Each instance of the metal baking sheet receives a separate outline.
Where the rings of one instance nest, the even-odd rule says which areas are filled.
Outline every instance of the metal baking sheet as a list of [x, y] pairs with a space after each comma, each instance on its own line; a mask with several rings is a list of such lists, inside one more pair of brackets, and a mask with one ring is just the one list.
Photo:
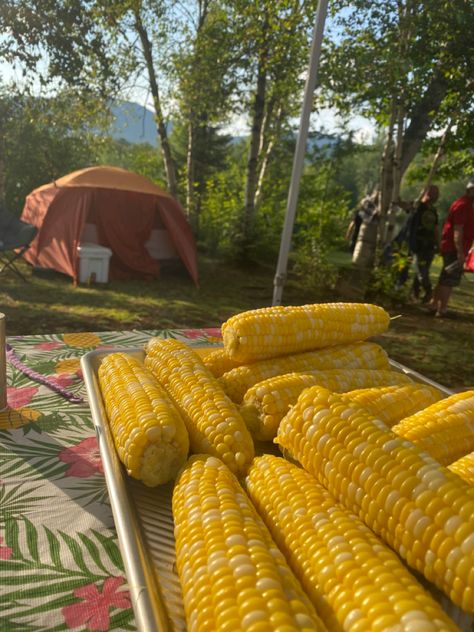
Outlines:
[[[172, 512], [171, 507], [172, 483], [152, 489], [128, 477], [118, 458], [109, 428], [97, 378], [97, 371], [103, 359], [110, 353], [123, 352], [144, 360], [144, 348], [112, 348], [90, 352], [81, 357], [81, 364], [103, 464], [109, 495], [133, 605], [138, 632], [177, 632], [186, 630], [181, 588], [176, 570]], [[419, 577], [426, 587], [430, 589], [443, 607], [463, 631], [469, 632], [474, 618], [455, 606], [449, 599]], [[391, 361], [392, 368], [406, 374], [414, 380], [434, 386], [447, 395], [453, 394], [450, 390], [397, 362]], [[209, 348], [192, 347], [199, 352]]]

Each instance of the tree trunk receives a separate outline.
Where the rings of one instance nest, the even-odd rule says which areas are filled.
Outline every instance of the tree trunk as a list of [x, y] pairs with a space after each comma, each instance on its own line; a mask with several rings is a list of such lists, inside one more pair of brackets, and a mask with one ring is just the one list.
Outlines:
[[393, 177], [393, 138], [397, 109], [395, 96], [392, 99], [392, 106], [386, 140], [382, 156], [381, 165], [379, 203], [379, 211], [380, 215], [378, 240], [381, 245], [384, 242], [386, 218], [390, 203], [392, 199]]
[[402, 154], [400, 164], [400, 171], [402, 176], [418, 152], [430, 129], [433, 120], [448, 90], [449, 85], [448, 80], [439, 68], [435, 73], [423, 96], [413, 110], [407, 114], [410, 122], [405, 131], [402, 146]]
[[175, 166], [172, 157], [163, 113], [162, 111], [157, 79], [152, 54], [152, 46], [138, 10], [135, 10], [135, 27], [140, 38], [144, 57], [146, 64], [149, 80], [150, 88], [153, 99], [157, 129], [161, 144], [161, 149], [163, 157], [168, 189], [171, 194], [174, 198], [178, 198], [178, 190]]
[[263, 53], [259, 60], [257, 75], [257, 83], [253, 106], [253, 119], [252, 123], [250, 145], [247, 163], [247, 178], [245, 196], [245, 205], [243, 223], [243, 243], [244, 247], [252, 241], [255, 219], [255, 198], [258, 180], [258, 173], [259, 151], [261, 137], [261, 133], [264, 119], [267, 81], [266, 60], [266, 55]]
[[402, 148], [405, 120], [403, 103], [400, 102], [397, 108], [396, 134], [396, 138], [393, 157], [393, 163], [392, 167], [393, 173], [392, 178], [393, 182], [391, 196], [391, 203], [392, 205], [398, 201], [400, 196], [400, 190], [402, 174], [401, 173], [401, 162]]
[[453, 123], [453, 117], [448, 122], [447, 126], [441, 138], [435, 155], [432, 162], [426, 181], [425, 186], [425, 190], [431, 185], [437, 170], [442, 159], [444, 155], [444, 148], [447, 140], [451, 131]]
[[188, 136], [186, 170], [186, 204], [187, 214], [195, 231], [197, 230], [197, 218], [195, 213], [194, 196], [194, 184], [195, 178], [194, 159], [195, 133], [193, 116], [191, 113], [188, 123]]
[[[275, 145], [275, 141], [278, 136], [283, 116], [283, 111], [280, 106], [275, 118], [275, 128], [273, 133], [269, 139], [268, 137], [267, 145], [262, 158], [259, 171], [257, 185], [255, 195], [255, 207], [257, 207], [260, 202], [263, 188], [263, 184], [267, 168]], [[263, 144], [262, 149], [263, 151]]]
[[5, 192], [6, 170], [6, 162], [5, 158], [6, 146], [5, 137], [3, 131], [4, 130], [0, 130], [0, 206], [5, 206]]

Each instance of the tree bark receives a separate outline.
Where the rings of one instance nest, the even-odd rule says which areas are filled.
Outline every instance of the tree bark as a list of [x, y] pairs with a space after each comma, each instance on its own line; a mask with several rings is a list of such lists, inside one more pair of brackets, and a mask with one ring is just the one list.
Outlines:
[[194, 163], [195, 165], [194, 156], [195, 139], [194, 118], [191, 113], [188, 123], [188, 138], [187, 149], [186, 172], [186, 204], [187, 214], [195, 231], [197, 230], [197, 219], [195, 211], [194, 198], [194, 188], [195, 174]]
[[435, 155], [432, 162], [425, 184], [425, 190], [431, 185], [437, 170], [442, 159], [444, 154], [444, 149], [447, 140], [451, 131], [452, 126], [454, 122], [452, 118], [448, 122], [448, 124], [441, 138]]
[[157, 78], [152, 53], [152, 46], [138, 9], [134, 12], [135, 18], [135, 27], [140, 38], [141, 43], [148, 74], [151, 93], [155, 110], [155, 117], [157, 129], [161, 144], [161, 149], [163, 157], [168, 189], [171, 194], [174, 198], [178, 198], [178, 191], [176, 173], [174, 162], [172, 158], [163, 112], [162, 110]]
[[267, 81], [266, 60], [265, 54], [260, 57], [258, 65], [256, 90], [253, 105], [253, 119], [252, 123], [250, 145], [247, 163], [247, 176], [245, 196], [245, 203], [243, 229], [243, 238], [244, 244], [249, 243], [252, 239], [254, 229], [255, 217], [255, 197], [257, 188], [259, 152], [261, 133], [264, 117]]
[[395, 95], [392, 99], [391, 111], [387, 135], [381, 162], [380, 187], [379, 210], [380, 215], [378, 236], [378, 240], [380, 244], [384, 241], [386, 218], [390, 203], [392, 199], [393, 177], [393, 138], [397, 109], [396, 100]]
[[402, 148], [402, 154], [400, 164], [400, 171], [402, 176], [418, 152], [430, 129], [433, 120], [449, 88], [449, 84], [440, 67], [434, 74], [423, 96], [413, 110], [407, 114], [410, 122], [406, 129], [403, 139]]
[[[261, 160], [256, 189], [255, 194], [255, 207], [257, 207], [260, 202], [263, 188], [263, 184], [269, 162], [275, 145], [275, 141], [279, 134], [280, 129], [283, 116], [283, 111], [281, 107], [279, 107], [275, 117], [275, 127], [273, 133], [268, 139], [265, 151], [262, 142], [261, 151], [264, 154]], [[266, 122], [269, 122], [267, 113]]]

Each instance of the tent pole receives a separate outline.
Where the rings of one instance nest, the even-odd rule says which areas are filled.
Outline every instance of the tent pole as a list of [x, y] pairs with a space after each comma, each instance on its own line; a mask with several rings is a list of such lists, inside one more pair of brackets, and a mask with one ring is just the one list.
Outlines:
[[310, 54], [308, 74], [305, 87], [299, 132], [296, 144], [284, 223], [276, 272], [274, 279], [273, 305], [281, 305], [283, 287], [286, 280], [287, 266], [292, 234], [299, 191], [300, 180], [303, 169], [313, 96], [316, 85], [325, 21], [327, 13], [328, 0], [319, 0], [313, 33], [313, 37]]

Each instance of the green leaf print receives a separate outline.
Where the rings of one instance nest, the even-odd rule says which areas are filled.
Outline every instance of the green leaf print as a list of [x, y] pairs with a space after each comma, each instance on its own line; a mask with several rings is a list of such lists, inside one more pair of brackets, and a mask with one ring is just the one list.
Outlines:
[[[120, 579], [119, 584], [123, 581], [123, 564], [113, 536], [107, 536], [93, 531], [90, 536], [84, 533], [68, 534], [63, 531], [54, 532], [43, 525], [41, 532], [23, 515], [21, 520], [6, 519], [4, 531], [4, 544], [12, 549], [10, 560], [0, 560], [0, 569], [4, 589], [0, 599], [0, 629], [11, 630], [38, 631], [67, 630], [63, 615], [64, 608], [81, 602], [87, 597], [78, 597], [73, 591], [87, 586], [99, 596], [106, 583]], [[130, 607], [115, 608], [111, 605], [110, 619], [112, 628], [120, 627], [125, 630], [133, 630], [133, 613]], [[46, 549], [39, 546], [40, 541], [47, 543]], [[47, 620], [48, 626], [42, 625]]]
[[111, 536], [107, 537], [97, 531], [94, 530], [92, 531], [96, 537], [103, 546], [104, 550], [107, 554], [110, 559], [115, 566], [123, 571], [124, 569], [122, 557], [119, 548], [114, 540], [116, 536]]
[[0, 525], [2, 521], [2, 517], [12, 518], [16, 516], [20, 516], [28, 510], [30, 510], [33, 503], [44, 503], [49, 497], [43, 494], [36, 496], [33, 494], [42, 487], [30, 488], [21, 484], [7, 490], [5, 485], [0, 486]]
[[62, 569], [63, 567], [61, 562], [60, 551], [61, 548], [59, 539], [46, 527], [44, 527], [45, 532], [47, 536], [49, 547], [49, 551], [52, 562], [55, 566]]

